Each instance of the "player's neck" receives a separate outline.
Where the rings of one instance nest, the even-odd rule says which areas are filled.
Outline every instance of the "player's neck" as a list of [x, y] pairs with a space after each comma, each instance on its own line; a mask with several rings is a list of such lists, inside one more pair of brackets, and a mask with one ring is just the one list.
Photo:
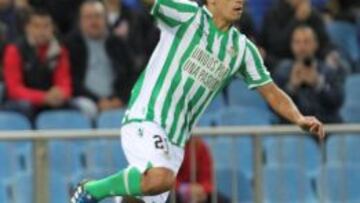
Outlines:
[[227, 20], [218, 12], [217, 11], [213, 6], [207, 6], [208, 10], [211, 12], [214, 23], [219, 30], [223, 32], [225, 32], [231, 27], [232, 23]]

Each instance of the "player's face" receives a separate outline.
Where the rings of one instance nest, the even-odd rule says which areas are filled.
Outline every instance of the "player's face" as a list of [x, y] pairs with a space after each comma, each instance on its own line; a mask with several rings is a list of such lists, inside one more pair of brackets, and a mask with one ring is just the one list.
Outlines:
[[239, 19], [240, 19], [241, 15], [243, 11], [244, 5], [244, 1], [246, 0], [210, 0], [209, 3], [213, 3], [216, 8], [217, 12], [226, 20], [230, 22], [233, 22]]

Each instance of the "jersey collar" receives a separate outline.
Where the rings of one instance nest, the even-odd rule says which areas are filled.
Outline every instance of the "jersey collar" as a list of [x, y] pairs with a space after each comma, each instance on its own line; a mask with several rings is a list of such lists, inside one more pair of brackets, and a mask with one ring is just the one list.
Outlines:
[[208, 16], [213, 17], [213, 15], [209, 9], [204, 5], [203, 7], [202, 7], [205, 12]]

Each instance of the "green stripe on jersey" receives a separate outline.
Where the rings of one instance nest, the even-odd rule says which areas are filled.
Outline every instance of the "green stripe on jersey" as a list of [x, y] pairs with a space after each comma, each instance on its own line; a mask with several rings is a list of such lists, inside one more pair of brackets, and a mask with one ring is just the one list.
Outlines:
[[[244, 36], [233, 27], [226, 32], [222, 32], [216, 28], [211, 16], [206, 9], [194, 9], [191, 4], [181, 2], [184, 0], [171, 0], [167, 1], [159, 0], [154, 9], [155, 15], [167, 24], [171, 24], [175, 27], [159, 25], [162, 35], [159, 49], [154, 53], [145, 73], [134, 87], [127, 116], [128, 122], [135, 121], [152, 121], [160, 125], [166, 131], [168, 139], [175, 145], [184, 146], [191, 130], [202, 113], [214, 98], [230, 80], [233, 76], [240, 73], [250, 85], [259, 85], [258, 81], [267, 81], [269, 76], [255, 47], [250, 44]], [[195, 11], [194, 16], [189, 20], [183, 21], [188, 15]], [[173, 18], [180, 15], [182, 18]], [[166, 19], [176, 20], [172, 22]]]
[[146, 118], [149, 120], [153, 120], [154, 118], [154, 110], [156, 99], [157, 99], [161, 89], [163, 86], [166, 74], [167, 74], [171, 64], [176, 56], [177, 50], [179, 46], [184, 34], [191, 24], [189, 22], [188, 24], [184, 26], [177, 32], [177, 36], [174, 40], [173, 44], [168, 54], [167, 60], [166, 61], [158, 78], [157, 79], [156, 86], [155, 86], [151, 95], [150, 101], [149, 103], [148, 110]]

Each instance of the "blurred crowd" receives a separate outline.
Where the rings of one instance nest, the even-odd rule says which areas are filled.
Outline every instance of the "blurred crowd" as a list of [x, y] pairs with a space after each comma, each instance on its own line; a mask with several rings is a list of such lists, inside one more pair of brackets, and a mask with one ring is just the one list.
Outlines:
[[[33, 119], [40, 111], [52, 109], [67, 108], [78, 109], [91, 118], [96, 117], [99, 112], [125, 107], [128, 102], [132, 85], [144, 68], [159, 38], [159, 32], [148, 11], [149, 9], [142, 6], [140, 0], [75, 0], [0, 0], [0, 53], [3, 59], [0, 68], [2, 89], [1, 110], [18, 111]], [[315, 115], [327, 123], [338, 123], [342, 121], [339, 111], [344, 101], [344, 84], [348, 75], [360, 72], [360, 0], [273, 0], [270, 5], [268, 0], [263, 0], [264, 5], [268, 5], [261, 20], [253, 21], [259, 17], [249, 0], [247, 7], [242, 18], [236, 25], [239, 29], [257, 44], [276, 83], [291, 96], [302, 112]], [[258, 0], [259, 5], [263, 3]]]

